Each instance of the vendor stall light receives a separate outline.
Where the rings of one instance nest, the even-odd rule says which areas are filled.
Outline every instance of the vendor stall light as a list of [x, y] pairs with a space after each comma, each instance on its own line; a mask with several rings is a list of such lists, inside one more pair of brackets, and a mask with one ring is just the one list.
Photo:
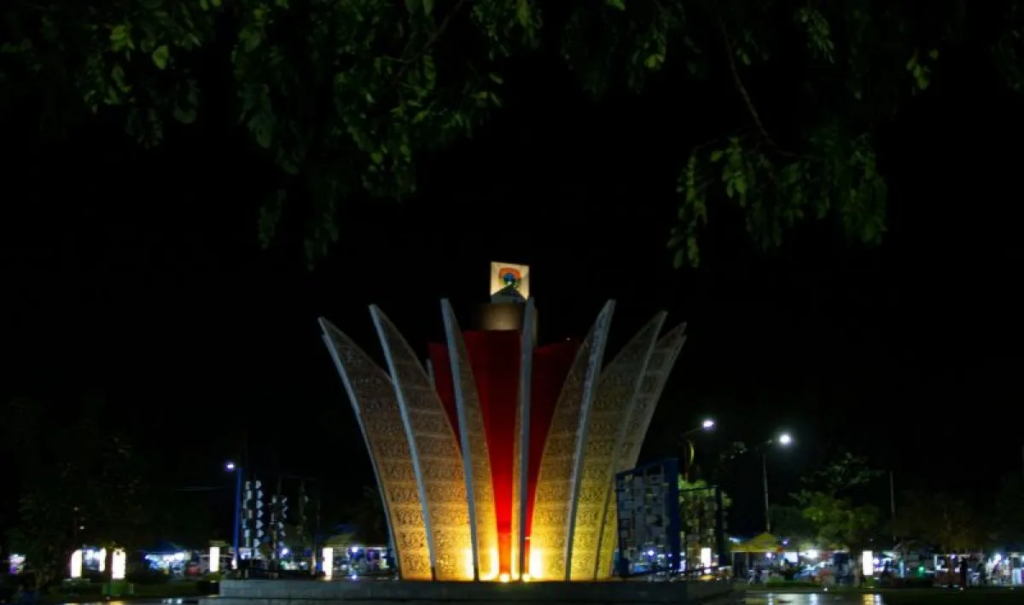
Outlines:
[[871, 577], [874, 573], [874, 560], [873, 551], [867, 550], [862, 553], [862, 573], [864, 577]]
[[712, 566], [712, 557], [711, 548], [707, 547], [702, 547], [700, 551], [700, 558], [701, 566], [706, 568]]
[[322, 562], [324, 577], [327, 581], [332, 578], [334, 565], [334, 550], [330, 547], [325, 547], [322, 551]]
[[78, 579], [82, 577], [83, 565], [83, 551], [80, 549], [75, 551], [71, 554], [70, 563], [69, 575], [71, 579]]
[[115, 549], [112, 555], [111, 566], [111, 580], [124, 580], [126, 576], [126, 552], [121, 549]]
[[219, 546], [211, 546], [209, 552], [209, 573], [214, 574], [220, 572], [220, 562], [221, 550]]
[[98, 559], [98, 569], [100, 573], [104, 573], [106, 569], [107, 550], [104, 548], [97, 551], [88, 551], [88, 554], [92, 554], [94, 558]]
[[816, 550], [809, 550], [804, 553], [804, 556], [810, 559], [817, 559], [819, 555], [818, 551]]

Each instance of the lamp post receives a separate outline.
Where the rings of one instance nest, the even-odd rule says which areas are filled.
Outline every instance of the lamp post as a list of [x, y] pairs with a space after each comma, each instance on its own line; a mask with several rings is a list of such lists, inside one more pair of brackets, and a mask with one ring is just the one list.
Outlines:
[[768, 440], [761, 450], [762, 474], [764, 502], [765, 523], [766, 533], [771, 533], [770, 507], [768, 481], [767, 462], [767, 448], [776, 444], [786, 447], [792, 444], [792, 437], [787, 433], [782, 433], [778, 438]]
[[231, 462], [226, 462], [225, 469], [229, 472], [234, 472], [236, 476], [236, 483], [234, 509], [233, 542], [232, 568], [238, 570], [240, 559], [240, 552], [239, 548], [241, 520], [241, 510], [243, 475], [242, 468]]
[[684, 469], [684, 478], [688, 483], [690, 479], [690, 470], [695, 459], [695, 446], [693, 442], [692, 436], [697, 433], [703, 431], [710, 431], [715, 428], [716, 422], [712, 419], [708, 418], [703, 421], [701, 426], [686, 431], [681, 435], [687, 448], [687, 454], [686, 463]]

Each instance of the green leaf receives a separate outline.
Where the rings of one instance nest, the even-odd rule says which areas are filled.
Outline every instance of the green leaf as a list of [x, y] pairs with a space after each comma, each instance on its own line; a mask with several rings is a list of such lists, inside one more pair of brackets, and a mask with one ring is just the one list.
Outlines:
[[606, 5], [610, 6], [617, 9], [624, 11], [626, 8], [623, 0], [606, 0]]
[[432, 14], [434, 6], [434, 0], [422, 0], [423, 12], [428, 16]]
[[166, 69], [170, 58], [170, 52], [167, 45], [161, 45], [154, 50], [151, 56], [154, 64], [161, 70]]
[[119, 42], [123, 40], [128, 37], [127, 27], [123, 25], [118, 25], [113, 28], [109, 38], [111, 42]]
[[710, 158], [711, 162], [719, 162], [723, 157], [725, 153], [721, 150], [716, 150], [712, 152]]
[[528, 0], [517, 0], [516, 11], [518, 22], [524, 27], [529, 27], [531, 20], [531, 8]]
[[173, 116], [180, 122], [184, 124], [191, 124], [197, 119], [197, 111], [193, 108], [183, 108], [179, 106], [176, 106], [173, 112]]

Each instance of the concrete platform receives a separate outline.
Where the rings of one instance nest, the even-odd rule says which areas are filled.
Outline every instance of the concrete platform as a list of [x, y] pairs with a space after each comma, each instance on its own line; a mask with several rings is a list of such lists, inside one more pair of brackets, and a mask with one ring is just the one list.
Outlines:
[[605, 605], [662, 605], [688, 603], [704, 605], [732, 605], [742, 601], [743, 593], [734, 591], [730, 582], [623, 582], [619, 581], [567, 583], [545, 582], [522, 583], [418, 582], [386, 581], [227, 580], [221, 583], [219, 597], [200, 600], [201, 605], [323, 605], [340, 602], [362, 605], [406, 604], [411, 605], [480, 605], [498, 603], [521, 605], [560, 605], [566, 603]]

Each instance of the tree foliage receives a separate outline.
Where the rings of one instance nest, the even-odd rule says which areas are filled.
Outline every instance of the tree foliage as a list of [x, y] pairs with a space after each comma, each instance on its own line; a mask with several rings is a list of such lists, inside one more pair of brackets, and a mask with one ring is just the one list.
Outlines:
[[805, 516], [802, 507], [790, 505], [773, 505], [770, 510], [773, 532], [778, 536], [789, 539], [791, 543], [800, 544], [811, 543], [816, 539], [817, 533], [814, 524]]
[[803, 516], [813, 525], [817, 538], [822, 544], [832, 547], [846, 547], [852, 550], [859, 550], [867, 542], [877, 529], [880, 518], [880, 510], [874, 505], [856, 505], [851, 498], [833, 496], [825, 493], [806, 490], [793, 495], [803, 512]]
[[995, 499], [994, 506], [990, 516], [992, 534], [999, 542], [1005, 545], [1024, 545], [1024, 520], [1020, 513], [1024, 508], [1024, 484], [1018, 476], [1005, 478]]
[[980, 524], [981, 516], [967, 502], [946, 494], [927, 494], [919, 492], [908, 492], [902, 495], [893, 529], [895, 533], [905, 539], [914, 539], [929, 543], [947, 553], [959, 553], [972, 552], [984, 546], [986, 541], [985, 530]]
[[[124, 439], [101, 428], [95, 402], [85, 402], [80, 414], [60, 414], [37, 401], [19, 399], [10, 403], [4, 411], [4, 440], [18, 451], [18, 472], [12, 492], [18, 503], [16, 521], [10, 530], [12, 547], [26, 555], [36, 571], [37, 582], [43, 585], [62, 577], [71, 552], [84, 545], [111, 546], [137, 546], [147, 525], [149, 511], [146, 506], [145, 473], [131, 447]], [[63, 406], [60, 411], [67, 411], [74, 406]]]
[[854, 455], [849, 452], [845, 452], [802, 478], [802, 482], [811, 489], [824, 493], [830, 496], [836, 496], [867, 485], [884, 474], [870, 467], [866, 458]]
[[383, 506], [379, 489], [375, 486], [363, 486], [359, 499], [355, 504], [351, 512], [351, 518], [355, 521], [356, 529], [356, 538], [366, 544], [375, 545], [388, 544], [390, 541], [388, 533], [386, 516]]
[[878, 528], [881, 515], [878, 507], [868, 504], [856, 504], [850, 492], [865, 486], [882, 474], [870, 468], [866, 459], [847, 452], [829, 461], [802, 479], [807, 488], [791, 495], [805, 518], [812, 526], [817, 540], [828, 546], [843, 546], [856, 550], [866, 543]]
[[[541, 2], [534, 0], [154, 0], [15, 0], [5, 4], [0, 91], [43, 107], [48, 123], [77, 118], [83, 111], [122, 117], [129, 134], [145, 147], [161, 143], [168, 119], [190, 124], [202, 113], [205, 90], [200, 73], [207, 65], [229, 65], [237, 119], [282, 172], [282, 188], [263, 205], [260, 234], [270, 243], [287, 207], [308, 222], [307, 255], [316, 259], [337, 236], [337, 205], [354, 197], [407, 198], [417, 190], [416, 169], [428, 152], [472, 134], [502, 102], [510, 60], [539, 49], [563, 62], [595, 96], [623, 87], [640, 93], [655, 79], [676, 84], [711, 77], [726, 83], [737, 102], [737, 114], [719, 136], [680, 154], [678, 221], [669, 243], [678, 265], [700, 263], [700, 236], [716, 203], [728, 202], [742, 209], [749, 233], [761, 247], [779, 245], [789, 227], [810, 218], [835, 218], [849, 239], [877, 244], [885, 230], [887, 187], [876, 149], [879, 135], [913, 96], [928, 90], [946, 55], [969, 40], [987, 49], [1012, 89], [1022, 90], [1024, 10], [1016, 0], [970, 3], [965, 0], [817, 3], [782, 0], [673, 1], [629, 0]], [[289, 203], [288, 191], [298, 191], [309, 204]], [[670, 147], [678, 133], [669, 132], [664, 143]]]

